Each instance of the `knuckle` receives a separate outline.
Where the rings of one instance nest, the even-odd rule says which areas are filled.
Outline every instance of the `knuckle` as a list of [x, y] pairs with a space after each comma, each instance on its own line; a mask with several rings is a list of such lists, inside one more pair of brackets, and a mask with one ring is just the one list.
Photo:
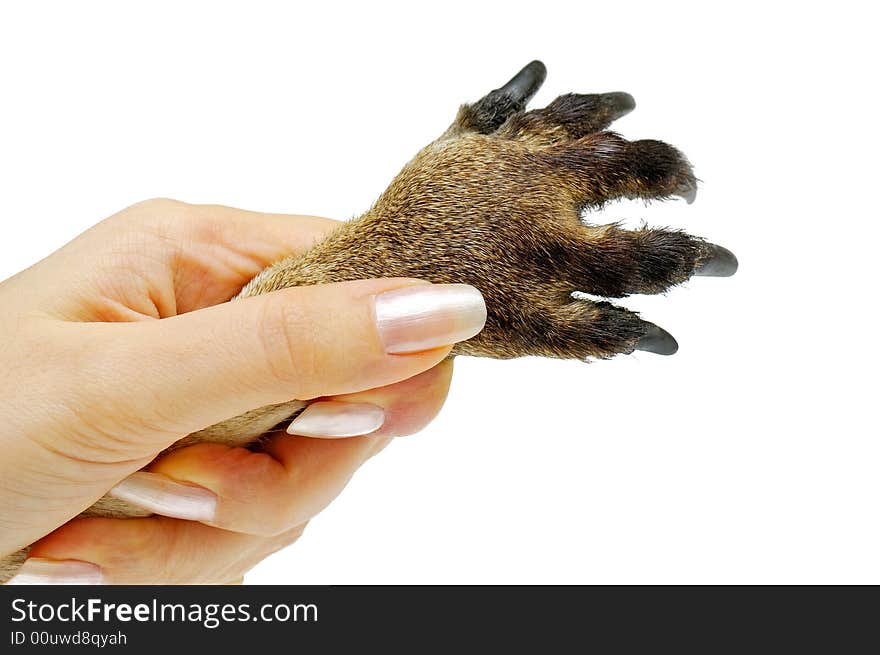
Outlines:
[[289, 530], [293, 524], [289, 519], [288, 513], [276, 513], [269, 519], [261, 524], [254, 534], [261, 537], [267, 538], [271, 538], [279, 536]]
[[278, 534], [273, 537], [274, 544], [277, 549], [286, 547], [295, 542], [303, 535], [308, 524], [307, 520]]
[[273, 520], [271, 526], [267, 526], [269, 529], [262, 536], [271, 538], [283, 535], [310, 518], [309, 516], [304, 516], [303, 510], [299, 503], [291, 503], [284, 512], [279, 512], [277, 518]]
[[258, 337], [267, 368], [279, 381], [305, 391], [312, 386], [312, 380], [320, 374], [321, 330], [299, 304], [289, 302], [282, 298], [276, 298], [264, 304], [258, 320]]
[[181, 222], [188, 220], [192, 215], [192, 205], [174, 199], [157, 197], [140, 201], [120, 212], [109, 219], [128, 222], [132, 220], [134, 225], [139, 225], [147, 229], [148, 233], [166, 237], [173, 232], [174, 226], [179, 226]]
[[166, 197], [156, 197], [143, 200], [131, 206], [131, 209], [135, 209], [152, 212], [175, 210], [181, 210], [190, 206], [183, 202]]
[[265, 550], [263, 557], [275, 552], [292, 544], [298, 540], [303, 534], [307, 526], [308, 522], [304, 521], [294, 525], [288, 525], [282, 529], [272, 534], [262, 535], [261, 545]]

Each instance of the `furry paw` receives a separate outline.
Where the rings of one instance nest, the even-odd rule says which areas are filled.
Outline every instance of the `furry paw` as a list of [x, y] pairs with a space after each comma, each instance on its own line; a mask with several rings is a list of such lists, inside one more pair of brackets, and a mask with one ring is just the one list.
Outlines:
[[242, 291], [243, 297], [290, 286], [376, 277], [416, 277], [439, 283], [467, 282], [481, 290], [487, 302], [488, 320], [482, 334], [456, 346], [454, 353], [503, 358], [531, 355], [584, 359], [642, 350], [671, 355], [678, 347], [671, 335], [629, 311], [602, 300], [588, 300], [575, 292], [611, 299], [637, 293], [659, 293], [696, 275], [726, 276], [734, 273], [738, 264], [731, 251], [679, 231], [660, 229], [623, 230], [616, 225], [584, 225], [580, 212], [618, 198], [661, 199], [679, 195], [692, 203], [698, 186], [689, 161], [673, 147], [657, 140], [628, 141], [605, 128], [636, 106], [631, 95], [618, 92], [592, 95], [564, 94], [544, 108], [525, 111], [526, 104], [547, 75], [543, 64], [533, 61], [506, 84], [472, 104], [464, 105], [447, 131], [408, 163], [369, 212], [345, 225], [302, 257], [286, 259], [267, 269]]

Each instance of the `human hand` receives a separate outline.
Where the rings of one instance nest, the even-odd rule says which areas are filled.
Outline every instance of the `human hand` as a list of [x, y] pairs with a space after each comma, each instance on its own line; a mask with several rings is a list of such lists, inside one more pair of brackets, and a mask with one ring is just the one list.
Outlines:
[[[0, 554], [12, 552], [37, 540], [17, 582], [203, 583], [233, 581], [268, 554], [298, 538], [306, 522], [336, 496], [359, 465], [395, 436], [416, 432], [432, 419], [444, 401], [451, 375], [450, 345], [481, 330], [486, 309], [477, 290], [461, 285], [430, 285], [411, 279], [368, 280], [289, 289], [225, 304], [249, 279], [278, 258], [307, 249], [338, 224], [330, 219], [262, 214], [223, 207], [155, 200], [135, 205], [97, 225], [43, 261], [0, 284], [0, 404], [2, 460], [0, 464]], [[296, 431], [318, 436], [361, 435], [340, 439], [273, 434], [258, 451], [205, 443], [178, 449], [149, 464], [160, 452], [184, 436], [249, 410], [293, 399], [321, 399]], [[126, 490], [126, 500], [166, 515], [137, 519], [73, 518], [114, 487]]]

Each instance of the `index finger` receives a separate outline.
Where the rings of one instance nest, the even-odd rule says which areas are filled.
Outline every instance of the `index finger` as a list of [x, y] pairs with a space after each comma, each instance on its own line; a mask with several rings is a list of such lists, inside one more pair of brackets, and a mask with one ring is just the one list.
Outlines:
[[191, 238], [213, 245], [221, 245], [239, 252], [244, 256], [255, 259], [262, 268], [286, 256], [302, 254], [341, 225], [340, 221], [318, 216], [271, 213], [247, 210], [220, 205], [188, 205], [181, 203], [189, 209]]

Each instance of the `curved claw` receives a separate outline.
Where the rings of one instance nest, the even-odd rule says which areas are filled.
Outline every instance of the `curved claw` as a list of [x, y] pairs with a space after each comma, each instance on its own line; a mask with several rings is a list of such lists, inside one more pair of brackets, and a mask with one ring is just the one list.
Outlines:
[[519, 106], [524, 106], [538, 91], [546, 78], [547, 71], [545, 65], [540, 61], [534, 60], [524, 67], [504, 85], [495, 91], [508, 95], [513, 103]]
[[694, 275], [700, 276], [719, 277], [726, 277], [731, 276], [738, 270], [738, 261], [735, 255], [729, 250], [716, 244], [705, 243], [705, 254], [700, 260], [694, 270]]
[[695, 180], [687, 180], [678, 187], [674, 193], [674, 195], [681, 197], [689, 204], [691, 204], [695, 201], [697, 193], [697, 185]]
[[631, 94], [623, 92], [609, 92], [600, 96], [604, 105], [609, 108], [610, 119], [614, 121], [628, 114], [634, 110], [636, 106], [635, 100]]
[[651, 323], [647, 323], [647, 332], [640, 338], [635, 347], [636, 350], [648, 352], [663, 355], [671, 355], [676, 353], [678, 349], [678, 344], [672, 335], [665, 330]]

